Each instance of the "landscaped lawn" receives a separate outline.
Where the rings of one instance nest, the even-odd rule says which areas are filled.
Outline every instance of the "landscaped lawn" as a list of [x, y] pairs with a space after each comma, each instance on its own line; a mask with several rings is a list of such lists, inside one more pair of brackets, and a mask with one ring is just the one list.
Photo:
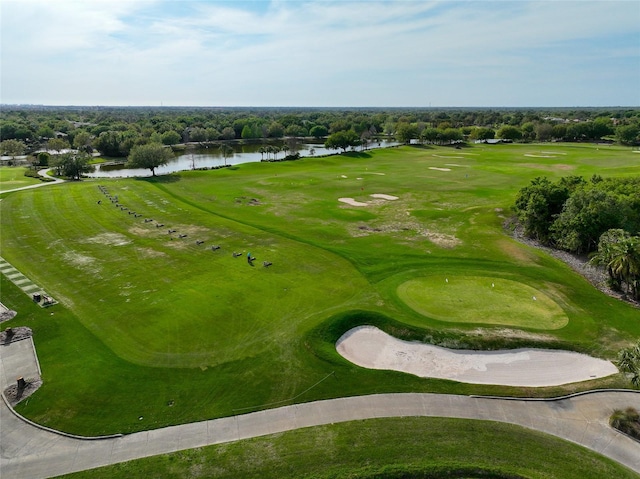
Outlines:
[[[620, 376], [579, 385], [542, 389], [468, 385], [447, 381], [415, 378], [396, 372], [366, 370], [352, 365], [337, 354], [333, 342], [351, 326], [371, 323], [399, 337], [478, 348], [533, 346], [565, 347], [609, 359], [640, 335], [640, 315], [635, 308], [603, 295], [562, 263], [505, 235], [502, 227], [519, 188], [537, 176], [640, 174], [640, 159], [626, 148], [555, 145], [498, 145], [457, 149], [406, 147], [291, 162], [246, 164], [214, 171], [195, 171], [149, 179], [90, 180], [2, 195], [1, 255], [61, 303], [44, 310], [33, 305], [28, 297], [2, 277], [2, 302], [20, 313], [4, 326], [32, 326], [45, 385], [17, 410], [47, 426], [81, 434], [128, 432], [223, 416], [300, 401], [381, 392], [425, 391], [470, 394], [552, 395], [590, 387], [626, 385]], [[462, 286], [457, 290], [423, 291], [435, 277], [440, 288]], [[479, 295], [480, 278], [495, 287]], [[116, 207], [97, 186], [119, 197]], [[367, 206], [351, 206], [337, 199], [351, 198]], [[248, 252], [257, 258], [252, 265], [246, 260]]]
[[64, 476], [71, 479], [132, 478], [160, 477], [165, 478], [301, 478], [412, 478], [489, 477], [494, 479], [509, 478], [556, 478], [569, 479], [636, 478], [636, 474], [622, 466], [587, 449], [557, 438], [516, 426], [486, 421], [434, 418], [395, 418], [358, 421], [304, 429], [222, 445], [212, 446], [143, 459]]
[[24, 172], [29, 168], [14, 166], [2, 166], [0, 169], [0, 192], [34, 184], [38, 184], [42, 182], [36, 178], [24, 176]]

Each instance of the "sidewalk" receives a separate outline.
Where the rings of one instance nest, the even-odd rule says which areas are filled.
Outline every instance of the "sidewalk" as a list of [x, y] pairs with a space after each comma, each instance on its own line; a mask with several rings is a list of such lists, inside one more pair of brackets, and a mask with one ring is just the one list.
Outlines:
[[[319, 425], [371, 418], [421, 416], [478, 419], [510, 423], [545, 432], [581, 445], [600, 453], [640, 473], [640, 444], [608, 427], [608, 419], [613, 410], [632, 406], [640, 409], [640, 391], [601, 391], [555, 400], [516, 400], [435, 394], [386, 394], [335, 399], [294, 405], [237, 416], [169, 427], [112, 438], [81, 439], [39, 428], [20, 418], [2, 400], [0, 406], [0, 474], [3, 479], [40, 479], [150, 456]], [[35, 352], [26, 347], [30, 342], [24, 341], [0, 346], [3, 381], [10, 381], [19, 371], [32, 371], [37, 365]]]

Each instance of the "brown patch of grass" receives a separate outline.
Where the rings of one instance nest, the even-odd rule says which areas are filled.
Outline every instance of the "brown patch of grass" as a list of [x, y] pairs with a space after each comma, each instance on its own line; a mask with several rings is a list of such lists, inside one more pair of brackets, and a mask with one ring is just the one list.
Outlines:
[[86, 239], [86, 242], [90, 243], [107, 245], [110, 246], [122, 246], [131, 243], [129, 239], [123, 235], [118, 233], [103, 233], [96, 236]]
[[518, 244], [513, 242], [506, 239], [502, 239], [497, 242], [498, 248], [503, 252], [513, 259], [520, 262], [525, 263], [535, 263], [535, 256], [523, 248]]
[[154, 258], [166, 256], [165, 252], [158, 251], [151, 248], [143, 248], [137, 247], [136, 251], [140, 258]]

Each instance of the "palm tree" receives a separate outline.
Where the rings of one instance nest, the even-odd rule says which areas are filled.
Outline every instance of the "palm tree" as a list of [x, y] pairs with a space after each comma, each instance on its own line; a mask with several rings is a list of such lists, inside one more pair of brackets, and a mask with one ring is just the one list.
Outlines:
[[640, 387], [640, 341], [635, 345], [621, 351], [618, 356], [618, 366], [621, 371], [632, 374], [631, 381], [634, 386]]
[[263, 146], [258, 149], [260, 150], [258, 150], [261, 155], [261, 161], [262, 161], [264, 157], [264, 153], [267, 152], [267, 149]]
[[635, 236], [626, 238], [617, 244], [613, 251], [613, 255], [609, 264], [614, 275], [620, 277], [626, 284], [626, 293], [629, 294], [633, 283], [634, 285], [640, 275], [640, 238]]
[[269, 160], [270, 156], [270, 154], [274, 152], [274, 147], [272, 145], [268, 145], [265, 150], [267, 154], [267, 160]]
[[287, 153], [290, 149], [289, 146], [285, 145], [284, 145], [281, 147], [281, 151], [283, 151], [285, 155], [286, 158]]
[[613, 269], [614, 258], [618, 257], [620, 253], [620, 244], [626, 241], [629, 236], [627, 232], [621, 229], [610, 229], [601, 235], [599, 240], [598, 249], [596, 253], [591, 256], [590, 263], [594, 265], [602, 265], [606, 267], [610, 281], [610, 286], [615, 290], [620, 291], [622, 288], [622, 277]]
[[231, 146], [227, 145], [223, 145], [221, 148], [222, 155], [223, 155], [225, 167], [227, 164], [227, 157], [232, 156], [234, 152], [233, 148]]

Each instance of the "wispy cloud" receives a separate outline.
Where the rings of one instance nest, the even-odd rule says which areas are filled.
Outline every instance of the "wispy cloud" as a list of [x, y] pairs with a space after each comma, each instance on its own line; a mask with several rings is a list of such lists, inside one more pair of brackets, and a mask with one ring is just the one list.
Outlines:
[[640, 3], [632, 1], [560, 2], [428, 2], [398, 1], [364, 2], [293, 1], [234, 3], [210, 1], [70, 1], [5, 0], [2, 4], [2, 102], [108, 104], [277, 105], [527, 105], [546, 104], [591, 105], [610, 103], [640, 105]]

